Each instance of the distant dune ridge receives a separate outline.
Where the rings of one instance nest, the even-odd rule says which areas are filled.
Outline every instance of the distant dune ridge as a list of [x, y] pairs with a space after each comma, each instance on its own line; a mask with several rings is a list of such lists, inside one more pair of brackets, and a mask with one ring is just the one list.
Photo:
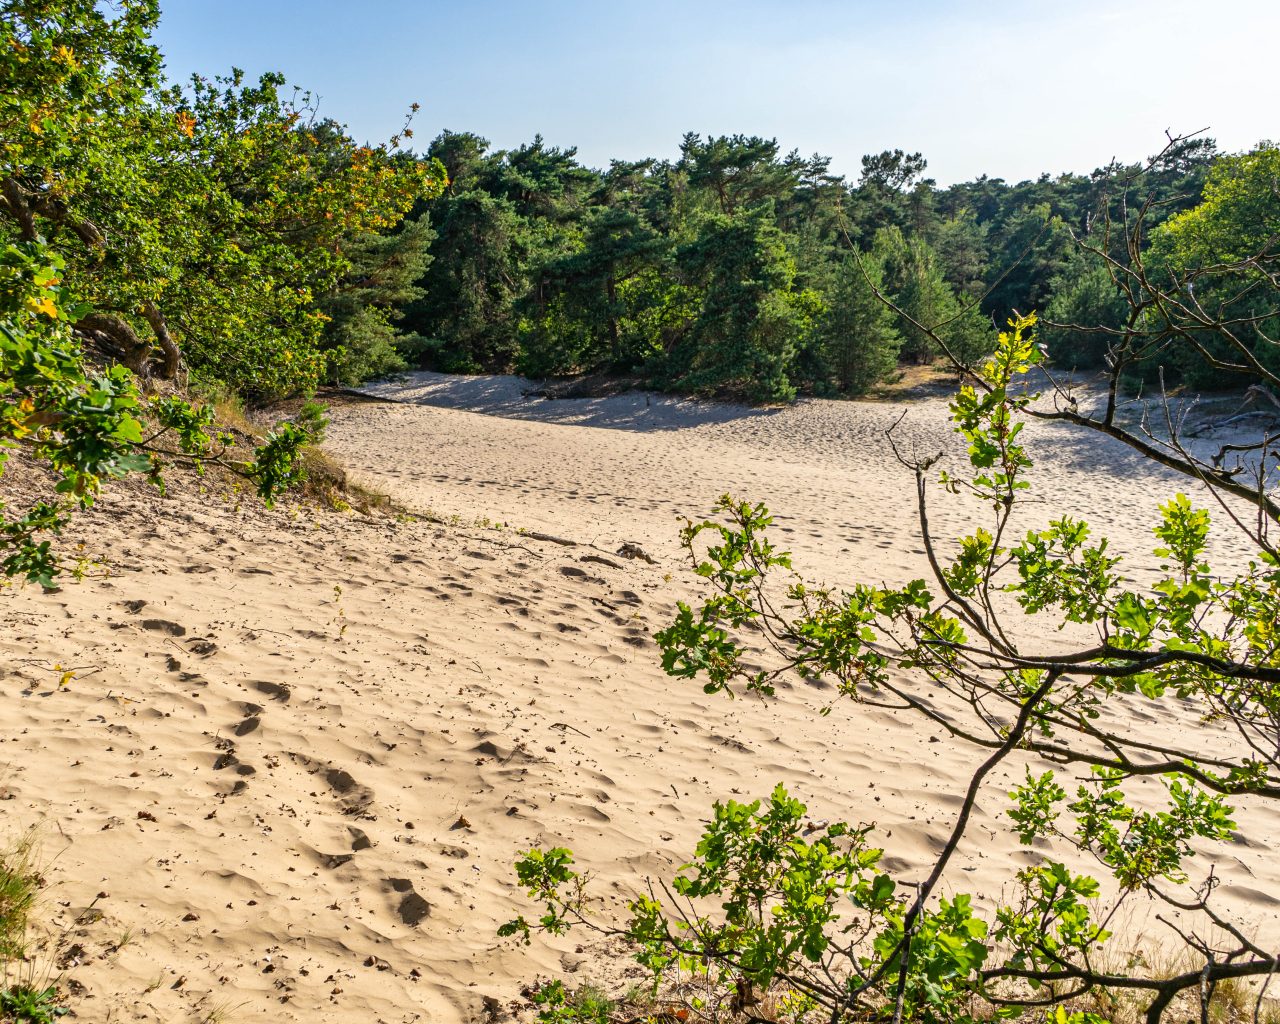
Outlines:
[[[786, 409], [749, 409], [636, 394], [597, 399], [531, 400], [519, 378], [416, 375], [372, 390], [396, 401], [335, 408], [326, 447], [356, 479], [435, 519], [364, 518], [302, 507], [265, 512], [246, 498], [194, 502], [189, 478], [165, 501], [136, 488], [108, 497], [73, 526], [90, 555], [111, 553], [113, 574], [43, 595], [34, 587], [0, 591], [0, 681], [7, 711], [0, 746], [0, 792], [7, 834], [39, 823], [57, 913], [80, 947], [69, 976], [88, 991], [81, 1016], [164, 1023], [223, 1008], [232, 1020], [410, 1022], [502, 1018], [519, 1000], [520, 985], [541, 972], [620, 983], [628, 963], [583, 937], [516, 948], [493, 933], [523, 906], [510, 866], [530, 845], [568, 845], [613, 901], [638, 877], [668, 872], [687, 858], [714, 798], [763, 796], [780, 780], [809, 804], [812, 818], [878, 822], [891, 867], [908, 872], [933, 857], [978, 755], [888, 713], [841, 705], [825, 720], [813, 710], [825, 697], [797, 684], [768, 705], [713, 697], [663, 676], [651, 635], [695, 589], [676, 538], [684, 517], [703, 517], [723, 492], [767, 503], [801, 574], [822, 583], [901, 582], [924, 573], [911, 474], [894, 459], [883, 432], [906, 411], [896, 437], [925, 454], [963, 454], [939, 398], [909, 404], [806, 401]], [[1032, 424], [1036, 517], [1084, 515], [1144, 572], [1157, 504], [1189, 485], [1102, 438]], [[1222, 899], [1280, 935], [1280, 814], [1248, 808], [1250, 841], [1217, 850]], [[1033, 861], [998, 820], [1017, 763], [989, 785], [945, 889], [994, 897], [1013, 864]], [[960, 534], [975, 509], [938, 494], [931, 515], [939, 538]], [[1133, 728], [1157, 732], [1173, 722], [1153, 713]], [[639, 546], [654, 563], [615, 554], [624, 542]]]

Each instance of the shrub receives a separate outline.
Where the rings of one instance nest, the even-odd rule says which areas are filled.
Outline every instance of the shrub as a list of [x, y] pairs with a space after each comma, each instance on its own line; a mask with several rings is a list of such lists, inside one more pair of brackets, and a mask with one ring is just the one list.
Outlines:
[[[232, 439], [215, 431], [213, 409], [172, 396], [140, 396], [133, 373], [119, 364], [101, 371], [89, 367], [69, 327], [79, 312], [62, 281], [63, 261], [38, 241], [0, 246], [0, 476], [11, 451], [21, 448], [58, 478], [51, 495], [14, 514], [0, 503], [0, 573], [7, 577], [20, 576], [49, 588], [62, 568], [49, 538], [62, 530], [74, 509], [91, 506], [105, 481], [142, 472], [161, 488], [163, 459], [219, 463], [251, 480], [266, 503], [303, 478], [300, 454], [323, 424], [314, 406], [297, 422], [278, 425], [247, 462], [227, 456]], [[160, 447], [162, 438], [171, 441], [171, 448]]]

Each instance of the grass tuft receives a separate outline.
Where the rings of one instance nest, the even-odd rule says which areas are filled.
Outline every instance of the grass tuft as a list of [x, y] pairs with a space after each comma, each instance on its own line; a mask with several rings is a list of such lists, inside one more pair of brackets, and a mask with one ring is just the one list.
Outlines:
[[0, 855], [0, 965], [7, 967], [13, 961], [23, 959], [26, 953], [26, 935], [29, 917], [44, 881], [35, 868], [35, 836], [29, 832], [10, 849]]
[[58, 987], [46, 978], [38, 982], [31, 968], [28, 946], [28, 930], [44, 881], [36, 866], [36, 844], [34, 832], [28, 832], [11, 847], [0, 854], [0, 1021], [22, 1024], [49, 1024], [68, 1011], [58, 1003]]

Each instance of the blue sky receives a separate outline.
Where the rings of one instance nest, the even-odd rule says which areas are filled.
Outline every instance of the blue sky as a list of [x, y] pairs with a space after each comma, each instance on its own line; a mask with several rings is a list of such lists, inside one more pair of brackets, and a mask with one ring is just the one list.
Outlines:
[[857, 178], [862, 154], [895, 147], [926, 154], [930, 174], [944, 184], [985, 173], [1015, 181], [1045, 172], [1088, 171], [1111, 158], [1136, 159], [1160, 149], [1165, 128], [1186, 132], [1207, 127], [1225, 149], [1238, 150], [1280, 135], [1280, 84], [1273, 55], [1280, 32], [1280, 0], [1060, 0], [950, 0], [795, 0], [785, 3], [744, 0], [523, 0], [166, 0], [158, 38], [173, 79], [241, 67], [253, 75], [275, 69], [321, 96], [321, 113], [346, 123], [357, 138], [378, 141], [396, 132], [410, 103], [422, 103], [413, 131], [422, 147], [443, 128], [481, 133], [498, 148], [514, 147], [540, 132], [551, 145], [576, 146], [584, 163], [605, 167], [610, 158], [674, 157], [684, 132], [776, 136], [784, 149], [831, 156], [835, 171]]

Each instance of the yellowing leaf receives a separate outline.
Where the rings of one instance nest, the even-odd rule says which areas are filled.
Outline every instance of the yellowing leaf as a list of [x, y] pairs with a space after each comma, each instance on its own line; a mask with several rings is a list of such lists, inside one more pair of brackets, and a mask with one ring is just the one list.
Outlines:
[[59, 314], [56, 305], [46, 296], [38, 299], [28, 298], [26, 301], [27, 308], [32, 312], [45, 315], [53, 319], [57, 319]]

